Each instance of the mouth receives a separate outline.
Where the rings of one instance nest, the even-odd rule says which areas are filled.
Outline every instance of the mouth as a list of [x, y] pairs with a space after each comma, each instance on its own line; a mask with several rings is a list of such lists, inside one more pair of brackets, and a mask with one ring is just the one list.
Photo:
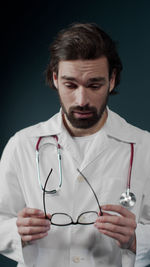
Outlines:
[[89, 111], [73, 111], [73, 113], [76, 119], [77, 118], [88, 118], [92, 116], [93, 116], [93, 112]]

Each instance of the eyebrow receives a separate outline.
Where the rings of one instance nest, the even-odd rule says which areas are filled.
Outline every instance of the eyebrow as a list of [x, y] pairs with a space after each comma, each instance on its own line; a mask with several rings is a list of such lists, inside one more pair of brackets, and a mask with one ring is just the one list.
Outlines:
[[[104, 77], [95, 77], [88, 79], [87, 83], [88, 81], [88, 83], [91, 82], [105, 82], [106, 80], [106, 78]], [[73, 77], [64, 75], [60, 77], [62, 78], [60, 79], [71, 81], [73, 81], [78, 82], [76, 81], [78, 80]]]

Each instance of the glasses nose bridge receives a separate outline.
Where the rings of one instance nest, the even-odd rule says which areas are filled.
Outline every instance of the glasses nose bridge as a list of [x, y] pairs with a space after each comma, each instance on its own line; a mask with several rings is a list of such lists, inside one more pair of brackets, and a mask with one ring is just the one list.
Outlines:
[[72, 220], [71, 224], [75, 225], [79, 224], [78, 221], [74, 221]]
[[[46, 218], [49, 219], [52, 225], [59, 226], [78, 225], [76, 224], [84, 225], [88, 225], [93, 224], [96, 220], [95, 216], [94, 219], [91, 220], [90, 218], [86, 218], [86, 215], [89, 214], [94, 214], [98, 216], [98, 213], [95, 211], [87, 211], [82, 213], [78, 216], [76, 221], [74, 220], [73, 219], [69, 214], [65, 213], [55, 213], [51, 215], [51, 218]], [[59, 216], [59, 215], [64, 217], [65, 216], [67, 218], [66, 221], [63, 222], [62, 223], [60, 218], [56, 220], [57, 219], [54, 219], [55, 216]]]

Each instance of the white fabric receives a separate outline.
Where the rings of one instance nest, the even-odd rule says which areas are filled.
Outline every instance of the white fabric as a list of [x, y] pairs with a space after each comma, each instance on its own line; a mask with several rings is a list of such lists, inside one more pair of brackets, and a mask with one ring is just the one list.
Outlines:
[[[136, 195], [137, 199], [136, 204], [132, 210], [136, 215], [137, 224], [137, 259], [141, 259], [143, 253], [150, 254], [150, 140], [150, 134], [134, 127], [128, 124], [116, 114], [108, 110], [108, 118], [104, 126], [94, 138], [88, 152], [81, 163], [78, 157], [78, 152], [71, 137], [63, 126], [60, 113], [56, 115], [48, 121], [28, 128], [19, 132], [13, 137], [9, 141], [4, 151], [1, 162], [0, 168], [0, 249], [1, 253], [19, 262], [19, 267], [72, 267], [77, 265], [81, 267], [97, 267], [101, 266], [106, 267], [130, 267], [134, 266], [135, 254], [128, 250], [118, 248], [114, 240], [99, 233], [93, 225], [85, 226], [75, 225], [63, 227], [52, 226], [48, 236], [22, 248], [20, 237], [17, 231], [16, 223], [17, 213], [26, 206], [34, 208], [43, 209], [42, 196], [42, 192], [38, 183], [35, 156], [35, 147], [39, 136], [44, 136], [40, 143], [41, 159], [41, 166], [45, 166], [41, 173], [41, 177], [43, 184], [47, 175], [46, 171], [53, 167], [53, 172], [48, 185], [50, 187], [59, 182], [59, 174], [57, 156], [56, 142], [51, 135], [57, 134], [61, 148], [62, 160], [63, 182], [61, 190], [59, 194], [46, 196], [46, 205], [48, 212], [52, 213], [57, 212], [64, 212], [70, 214], [75, 221], [80, 213], [91, 210], [98, 210], [96, 201], [89, 187], [81, 178], [77, 171], [78, 167], [88, 179], [97, 194], [100, 204], [119, 204], [120, 194], [125, 191], [126, 187], [130, 155], [130, 142], [134, 142], [135, 151], [132, 174], [131, 189]], [[142, 259], [142, 265], [135, 265], [143, 267], [148, 263], [147, 259]]]
[[[81, 165], [84, 158], [88, 152], [93, 143], [95, 138], [96, 138], [97, 135], [99, 135], [99, 140], [101, 137], [101, 132], [95, 132], [97, 133], [87, 136], [77, 137], [73, 137], [74, 144], [72, 145], [75, 146], [76, 152], [78, 155], [78, 159], [80, 163]], [[79, 166], [80, 168], [80, 165]]]

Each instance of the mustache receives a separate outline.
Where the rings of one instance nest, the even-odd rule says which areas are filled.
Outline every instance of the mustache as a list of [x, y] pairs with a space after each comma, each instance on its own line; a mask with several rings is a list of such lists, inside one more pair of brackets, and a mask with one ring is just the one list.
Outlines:
[[70, 107], [69, 112], [80, 111], [85, 112], [83, 111], [87, 111], [91, 112], [96, 113], [97, 111], [95, 107], [89, 107], [89, 105], [84, 105], [86, 106], [76, 106]]

